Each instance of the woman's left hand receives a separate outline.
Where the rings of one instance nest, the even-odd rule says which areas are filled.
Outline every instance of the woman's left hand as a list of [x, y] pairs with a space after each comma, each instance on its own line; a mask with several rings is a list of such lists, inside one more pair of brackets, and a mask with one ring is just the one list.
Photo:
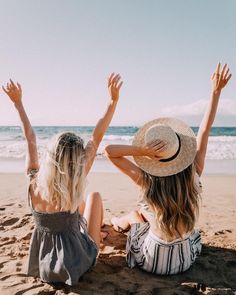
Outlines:
[[212, 76], [212, 87], [213, 92], [219, 92], [226, 86], [232, 75], [233, 74], [229, 74], [229, 68], [227, 68], [227, 64], [224, 65], [222, 71], [220, 71], [221, 64], [219, 63], [215, 71]]

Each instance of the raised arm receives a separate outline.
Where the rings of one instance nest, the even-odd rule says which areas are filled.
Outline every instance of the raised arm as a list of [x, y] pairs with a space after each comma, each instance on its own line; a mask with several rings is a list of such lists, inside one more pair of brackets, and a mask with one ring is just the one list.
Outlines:
[[164, 142], [158, 140], [153, 142], [152, 143], [142, 147], [138, 147], [127, 145], [110, 145], [106, 146], [105, 151], [106, 155], [117, 168], [122, 172], [131, 178], [137, 185], [142, 186], [142, 170], [138, 166], [128, 159], [127, 160], [126, 156], [143, 156], [154, 157], [158, 158], [159, 153], [163, 151], [166, 147]]
[[26, 172], [27, 174], [30, 169], [37, 169], [39, 168], [38, 157], [36, 141], [36, 136], [25, 111], [22, 101], [22, 91], [21, 86], [18, 82], [16, 86], [12, 80], [7, 84], [6, 89], [3, 85], [2, 89], [9, 97], [14, 104], [17, 111], [19, 115], [21, 121], [22, 127], [23, 132], [26, 139], [27, 144], [26, 163]]
[[201, 175], [204, 168], [204, 165], [207, 148], [209, 134], [213, 123], [215, 118], [216, 113], [221, 92], [221, 91], [226, 85], [232, 76], [229, 72], [229, 67], [227, 70], [227, 63], [224, 66], [221, 72], [220, 67], [220, 62], [212, 76], [212, 91], [210, 101], [205, 113], [198, 132], [197, 139], [197, 152], [195, 160], [196, 169], [198, 174]]
[[119, 99], [119, 92], [121, 87], [123, 83], [124, 82], [120, 81], [121, 78], [119, 74], [115, 75], [113, 72], [108, 79], [108, 88], [110, 96], [110, 99], [106, 110], [104, 114], [100, 120], [98, 122], [93, 132], [92, 137], [87, 146], [86, 147], [86, 157], [85, 172], [87, 175], [92, 165], [99, 145], [107, 129], [108, 128], [113, 116]]

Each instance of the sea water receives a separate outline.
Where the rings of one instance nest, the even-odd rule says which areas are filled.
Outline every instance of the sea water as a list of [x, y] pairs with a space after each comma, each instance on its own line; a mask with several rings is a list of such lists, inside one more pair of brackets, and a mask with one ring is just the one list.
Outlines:
[[[206, 173], [229, 174], [236, 174], [236, 127], [212, 127], [209, 139], [206, 157]], [[0, 126], [0, 172], [18, 172], [22, 171], [24, 164], [26, 146], [24, 137], [21, 128], [18, 126]], [[109, 144], [131, 144], [134, 136], [138, 129], [138, 127], [132, 126], [117, 126], [115, 127], [110, 127], [105, 135], [97, 153], [97, 160], [93, 167], [93, 171], [106, 172], [113, 172], [118, 171], [105, 159], [104, 152], [104, 147]], [[34, 128], [37, 138], [38, 149], [40, 157], [42, 156], [49, 140], [56, 133], [68, 131], [74, 132], [82, 137], [86, 143], [89, 139], [94, 129], [94, 126], [35, 126]], [[193, 126], [194, 131], [197, 135], [198, 128]]]

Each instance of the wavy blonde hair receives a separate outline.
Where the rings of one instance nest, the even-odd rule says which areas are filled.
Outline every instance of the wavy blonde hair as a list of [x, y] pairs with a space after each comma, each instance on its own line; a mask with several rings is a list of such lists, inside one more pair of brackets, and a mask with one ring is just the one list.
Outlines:
[[186, 233], [193, 230], [199, 211], [199, 201], [200, 197], [195, 184], [195, 168], [194, 163], [178, 174], [165, 177], [161, 177], [153, 176], [143, 171], [143, 188], [144, 198], [154, 211], [156, 220], [159, 225], [161, 230], [166, 234], [168, 238], [172, 238], [174, 236], [178, 236], [183, 237], [179, 230], [180, 224], [184, 226]]
[[36, 181], [37, 185], [37, 191], [41, 196], [45, 200], [51, 204], [55, 204], [62, 211], [69, 211], [72, 213], [76, 211], [81, 202], [83, 196], [85, 179], [84, 170], [85, 154], [84, 143], [82, 139], [74, 133], [68, 132], [60, 133], [54, 136], [50, 142], [38, 173], [38, 176]]

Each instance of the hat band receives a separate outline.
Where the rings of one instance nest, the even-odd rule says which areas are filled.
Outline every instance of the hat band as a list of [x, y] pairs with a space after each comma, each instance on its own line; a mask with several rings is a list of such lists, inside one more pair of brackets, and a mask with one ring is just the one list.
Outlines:
[[161, 159], [158, 161], [163, 162], [168, 162], [174, 160], [178, 155], [180, 151], [181, 145], [181, 143], [179, 135], [176, 133], [178, 139], [179, 145], [177, 152], [172, 156], [169, 158], [165, 159]]

